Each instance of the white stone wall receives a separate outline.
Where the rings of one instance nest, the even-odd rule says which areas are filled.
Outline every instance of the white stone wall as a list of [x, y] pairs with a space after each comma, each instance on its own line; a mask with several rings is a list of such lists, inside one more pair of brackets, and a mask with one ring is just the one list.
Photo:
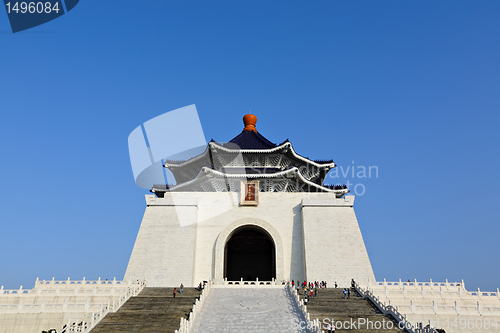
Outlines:
[[314, 198], [304, 199], [302, 205], [307, 280], [312, 281], [326, 280], [332, 287], [335, 281], [342, 287], [348, 287], [352, 278], [362, 285], [375, 280], [374, 275], [354, 211], [352, 207], [354, 200], [354, 196], [347, 196], [342, 199]]
[[[196, 202], [189, 198], [183, 202], [175, 203], [167, 198], [156, 203], [148, 203], [130, 260], [125, 275], [126, 280], [146, 279], [147, 287], [177, 286], [182, 283], [186, 286], [193, 286], [193, 273], [195, 246], [196, 227], [195, 223], [182, 227], [180, 225], [180, 219], [197, 221], [197, 209]], [[147, 200], [155, 199], [154, 196], [146, 196]]]
[[[247, 224], [251, 224], [261, 227], [274, 237], [277, 263], [276, 271], [278, 279], [311, 280], [325, 280], [333, 284], [334, 280], [345, 285], [353, 278], [365, 281], [371, 277], [374, 281], [373, 273], [352, 207], [353, 197], [345, 199], [336, 199], [332, 193], [260, 193], [259, 206], [239, 206], [239, 193], [224, 193], [174, 192], [163, 198], [157, 198], [153, 195], [146, 195], [147, 207], [124, 279], [146, 279], [147, 286], [178, 286], [181, 282], [186, 286], [196, 286], [203, 280], [221, 278], [223, 267], [223, 247], [234, 229]], [[337, 243], [342, 246], [342, 251], [331, 251], [332, 245], [324, 240], [337, 239]], [[329, 204], [316, 207], [313, 203], [328, 200]], [[317, 243], [318, 236], [323, 240]]]

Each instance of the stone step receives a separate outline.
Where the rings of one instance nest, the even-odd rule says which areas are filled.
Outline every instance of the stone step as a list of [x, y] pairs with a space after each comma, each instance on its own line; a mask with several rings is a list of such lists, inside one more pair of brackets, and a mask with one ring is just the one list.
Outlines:
[[199, 296], [202, 293], [194, 288], [185, 288], [182, 294], [177, 293], [175, 299], [173, 296], [173, 288], [144, 288], [142, 292], [135, 297], [131, 297], [117, 312], [108, 314], [91, 332], [94, 333], [116, 333], [121, 332], [134, 333], [139, 332], [162, 333], [167, 332], [172, 333], [179, 328], [180, 318], [183, 317], [187, 319], [196, 300]]
[[[322, 329], [326, 331], [326, 324], [333, 322], [338, 323], [336, 332], [340, 332], [355, 331], [361, 333], [370, 332], [385, 333], [406, 332], [398, 327], [398, 322], [388, 315], [384, 315], [372, 302], [367, 299], [362, 298], [357, 292], [351, 291], [350, 299], [345, 299], [343, 293], [343, 289], [337, 288], [327, 288], [325, 289], [318, 289], [318, 293], [316, 297], [309, 298], [307, 306], [307, 310], [310, 314], [312, 320], [319, 319], [322, 324]], [[304, 293], [300, 292], [301, 299], [304, 299]], [[354, 327], [351, 326], [354, 322]]]

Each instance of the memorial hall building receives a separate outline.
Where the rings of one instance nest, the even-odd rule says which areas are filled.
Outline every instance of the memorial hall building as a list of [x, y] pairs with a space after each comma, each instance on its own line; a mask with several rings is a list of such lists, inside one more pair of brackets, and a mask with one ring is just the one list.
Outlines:
[[375, 283], [375, 278], [353, 207], [354, 199], [345, 185], [328, 185], [324, 183], [326, 174], [337, 165], [331, 160], [311, 160], [296, 152], [288, 140], [278, 144], [270, 142], [256, 129], [257, 117], [249, 113], [243, 117], [244, 130], [226, 144], [210, 141], [203, 153], [184, 161], [165, 161], [164, 165], [175, 177], [176, 185], [154, 185], [146, 199], [147, 206], [126, 272], [124, 280], [145, 280], [148, 286], [162, 287], [183, 285], [196, 286], [203, 280], [226, 281], [282, 281], [287, 280], [326, 281], [331, 284], [348, 285], [353, 278], [361, 284]]

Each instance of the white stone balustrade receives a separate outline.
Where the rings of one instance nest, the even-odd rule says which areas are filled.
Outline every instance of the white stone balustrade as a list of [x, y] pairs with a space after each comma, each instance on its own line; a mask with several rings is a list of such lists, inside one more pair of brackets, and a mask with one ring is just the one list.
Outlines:
[[409, 333], [436, 333], [438, 332], [433, 328], [430, 322], [428, 327], [421, 328], [416, 325], [409, 320], [406, 315], [400, 312], [398, 308], [391, 305], [383, 302], [370, 290], [361, 288], [357, 283], [354, 283], [354, 286], [357, 292], [362, 296], [371, 300], [382, 313], [391, 315], [395, 320], [399, 323], [400, 327], [404, 327]]
[[[367, 290], [384, 306], [391, 306], [413, 323], [422, 323], [433, 322], [437, 328], [443, 328], [448, 332], [499, 332], [499, 330], [485, 329], [483, 323], [496, 323], [500, 326], [500, 292], [498, 288], [496, 292], [474, 291], [469, 291], [465, 289], [464, 281], [452, 282], [419, 281], [405, 282], [400, 280], [395, 282], [389, 282], [385, 280], [367, 286]], [[462, 319], [474, 324], [463, 328], [456, 324], [451, 325]]]
[[[8, 330], [27, 331], [39, 331], [51, 328], [61, 329], [65, 322], [69, 333], [69, 327], [75, 332], [87, 332], [92, 328], [109, 312], [115, 312], [132, 296], [137, 295], [145, 286], [145, 282], [119, 281], [115, 279], [111, 281], [98, 279], [89, 281], [84, 279], [75, 281], [71, 280], [57, 281], [53, 279], [48, 281], [36, 279], [34, 289], [25, 289], [21, 288], [14, 290], [7, 290], [0, 286], [0, 325]], [[15, 321], [16, 316], [23, 319], [20, 321]], [[77, 323], [83, 323], [80, 327]], [[22, 324], [22, 328], [16, 327]]]
[[199, 298], [195, 302], [193, 306], [192, 311], [189, 316], [189, 319], [181, 318], [180, 325], [179, 329], [174, 332], [177, 333], [189, 333], [191, 332], [194, 320], [203, 309], [203, 306], [210, 293], [212, 282], [213, 281], [209, 281], [205, 286]]
[[[289, 282], [291, 281], [287, 281], [287, 284], [286, 284], [288, 288], [290, 293], [292, 294], [294, 298], [297, 303], [298, 307], [302, 313], [302, 316], [309, 322], [311, 321], [310, 316], [310, 315], [307, 310], [307, 307], [304, 303], [304, 301], [300, 299], [297, 289]], [[321, 325], [318, 319], [314, 319], [312, 323], [311, 328], [311, 333], [322, 333], [321, 328], [320, 330]]]
[[249, 287], [253, 288], [258, 287], [282, 287], [286, 285], [288, 281], [284, 280], [278, 282], [274, 278], [270, 281], [260, 281], [257, 279], [254, 281], [246, 281], [242, 279], [241, 280], [233, 281], [228, 281], [226, 277], [223, 282], [224, 287], [225, 286], [232, 287]]

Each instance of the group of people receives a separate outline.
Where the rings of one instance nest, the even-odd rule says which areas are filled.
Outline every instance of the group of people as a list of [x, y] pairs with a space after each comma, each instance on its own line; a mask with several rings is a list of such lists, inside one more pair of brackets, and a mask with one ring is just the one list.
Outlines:
[[307, 305], [311, 298], [316, 297], [318, 293], [318, 289], [326, 288], [328, 282], [324, 281], [320, 281], [322, 282], [316, 281], [312, 282], [302, 281], [298, 280], [296, 284], [294, 280], [292, 280], [291, 283], [293, 288], [297, 288], [298, 293], [299, 292], [303, 291], [304, 295], [304, 304]]
[[309, 282], [303, 281], [301, 285], [301, 283], [299, 279], [296, 284], [294, 280], [291, 281], [292, 287], [297, 287], [297, 289], [306, 288], [312, 289], [325, 288], [327, 287], [327, 282], [325, 281], [318, 282], [318, 281], [313, 282]]
[[334, 333], [336, 329], [335, 325], [332, 323], [333, 324], [328, 323], [326, 326], [326, 328], [328, 332], [329, 333]]
[[[327, 282], [325, 281], [317, 282], [319, 281], [311, 282], [302, 281], [298, 280], [296, 283], [293, 279], [291, 282], [293, 288], [297, 288], [298, 293], [299, 292], [303, 291], [305, 299], [304, 298], [305, 305], [312, 297], [316, 297], [318, 293], [318, 289], [327, 288]], [[355, 287], [355, 283], [354, 279], [351, 279], [351, 288], [343, 288], [343, 299], [350, 299], [352, 289], [353, 291]], [[334, 287], [336, 288], [339, 286], [335, 280]]]
[[182, 294], [183, 292], [184, 285], [181, 282], [179, 289], [175, 288], [173, 290], [173, 298], [175, 298], [177, 293]]
[[343, 292], [344, 299], [350, 299], [351, 289], [349, 288], [345, 288], [344, 287]]
[[208, 281], [202, 281], [204, 282], [200, 282], [198, 287], [197, 288], [198, 291], [200, 291], [204, 289], [207, 282]]

